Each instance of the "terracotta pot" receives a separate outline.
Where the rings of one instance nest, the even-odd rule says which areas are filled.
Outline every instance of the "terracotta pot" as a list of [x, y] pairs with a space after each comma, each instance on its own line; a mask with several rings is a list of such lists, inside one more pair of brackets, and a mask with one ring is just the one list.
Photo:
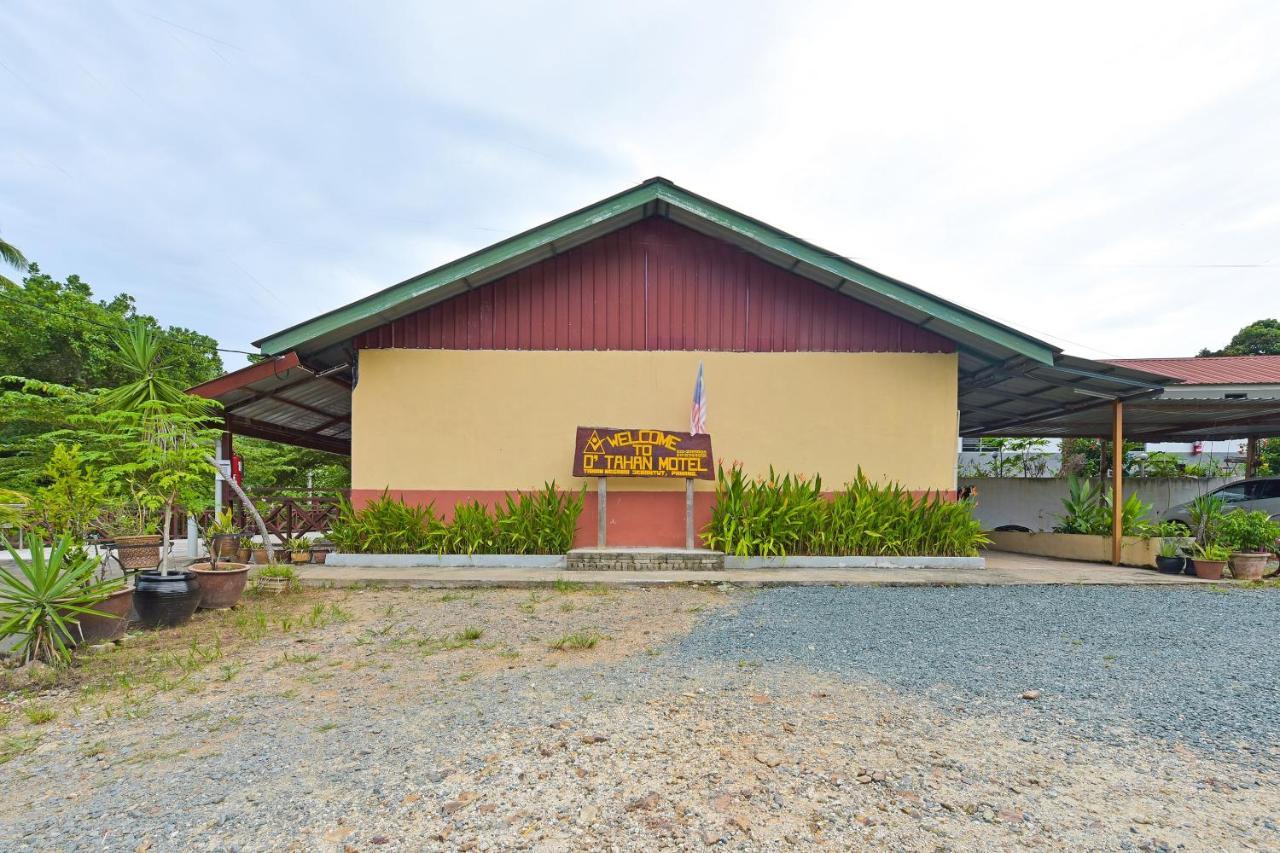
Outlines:
[[254, 564], [264, 565], [268, 564], [269, 560], [268, 550], [265, 548], [253, 548], [252, 552]]
[[1209, 580], [1220, 580], [1228, 561], [1206, 560], [1193, 558], [1191, 561], [1197, 578]]
[[119, 536], [113, 537], [116, 547], [117, 555], [123, 567], [130, 570], [154, 568], [158, 567], [160, 563], [160, 554], [162, 539], [161, 535], [145, 535], [143, 536]]
[[1270, 555], [1265, 552], [1259, 553], [1232, 553], [1229, 560], [1232, 576], [1237, 579], [1244, 580], [1260, 580], [1266, 569]]
[[133, 606], [134, 588], [126, 587], [94, 606], [95, 614], [75, 614], [71, 617], [79, 620], [79, 632], [73, 630], [73, 643], [90, 645], [116, 640], [125, 633]]
[[295, 551], [291, 553], [291, 561], [296, 564], [307, 563], [311, 562], [311, 555], [309, 551]]
[[252, 549], [245, 547], [238, 547], [236, 553], [237, 561], [241, 563], [248, 563], [252, 555]]
[[195, 563], [188, 568], [197, 578], [201, 596], [199, 606], [204, 609], [227, 609], [235, 606], [239, 601], [247, 584], [249, 566], [241, 564], [219, 564], [218, 570], [212, 570], [210, 563]]
[[238, 535], [234, 534], [222, 534], [212, 537], [212, 543], [213, 553], [220, 558], [230, 558], [236, 556], [238, 549]]

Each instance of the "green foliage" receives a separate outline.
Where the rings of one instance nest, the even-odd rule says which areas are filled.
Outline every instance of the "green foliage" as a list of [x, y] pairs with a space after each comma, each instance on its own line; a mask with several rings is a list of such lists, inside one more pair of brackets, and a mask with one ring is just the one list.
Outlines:
[[486, 506], [475, 500], [467, 503], [456, 504], [452, 521], [442, 529], [438, 546], [441, 553], [468, 554], [484, 554], [497, 552], [498, 534], [498, 525]]
[[[1062, 500], [1065, 513], [1060, 519], [1060, 523], [1054, 528], [1055, 532], [1092, 535], [1111, 535], [1113, 528], [1113, 506], [1111, 488], [1101, 489], [1091, 480], [1072, 476], [1068, 480], [1068, 496]], [[1152, 505], [1141, 501], [1136, 493], [1129, 493], [1121, 507], [1121, 530], [1123, 536], [1138, 536], [1151, 534], [1151, 525], [1146, 521]]]
[[36, 516], [56, 535], [71, 533], [80, 543], [107, 505], [106, 489], [94, 471], [86, 465], [80, 445], [54, 444], [53, 454], [44, 471], [49, 483], [36, 491], [33, 509]]
[[350, 553], [377, 553], [394, 554], [431, 553], [436, 551], [442, 525], [435, 515], [433, 506], [408, 505], [400, 498], [392, 498], [385, 489], [383, 494], [358, 511], [345, 497], [340, 497], [338, 516], [331, 525], [328, 537], [339, 551]]
[[1197, 355], [1204, 356], [1280, 355], [1280, 322], [1275, 319], [1260, 319], [1240, 329], [1223, 349], [1215, 351], [1204, 349]]
[[1189, 518], [1191, 522], [1192, 533], [1197, 543], [1203, 545], [1216, 541], [1219, 527], [1224, 516], [1226, 504], [1222, 497], [1214, 494], [1203, 494], [1192, 501], [1189, 510]]
[[20, 376], [83, 390], [120, 386], [129, 375], [114, 358], [113, 333], [134, 320], [157, 332], [162, 331], [170, 354], [165, 375], [176, 387], [188, 387], [219, 375], [224, 370], [213, 338], [174, 326], [163, 330], [154, 318], [136, 313], [134, 298], [123, 293], [108, 301], [95, 300], [90, 286], [74, 275], [59, 283], [31, 264], [21, 285], [0, 280], [0, 293], [7, 297], [0, 315], [0, 375]]
[[1045, 476], [1049, 461], [1041, 451], [1048, 443], [1047, 439], [1033, 438], [982, 437], [980, 441], [979, 450], [991, 456], [977, 461], [960, 474], [967, 477], [1017, 477], [1032, 478]]
[[80, 543], [68, 534], [56, 541], [50, 555], [46, 558], [44, 542], [34, 536], [31, 542], [31, 558], [25, 558], [4, 542], [16, 568], [15, 573], [0, 567], [0, 639], [18, 638], [15, 651], [26, 660], [67, 661], [70, 656], [70, 647], [78, 633], [78, 615], [98, 613], [92, 608], [121, 588], [124, 583], [122, 577], [101, 581], [93, 579], [99, 560], [75, 551]]
[[304, 552], [309, 551], [311, 547], [311, 543], [309, 539], [305, 537], [294, 537], [286, 540], [282, 543], [283, 549], [290, 552]]
[[548, 483], [540, 490], [507, 496], [504, 504], [492, 511], [476, 500], [455, 506], [453, 520], [447, 524], [436, 517], [433, 506], [408, 505], [400, 498], [392, 498], [387, 491], [358, 511], [344, 498], [340, 498], [338, 517], [331, 526], [328, 538], [341, 551], [349, 553], [380, 553], [553, 554], [566, 552], [571, 546], [583, 505], [585, 491], [574, 494], [559, 491], [554, 483]]
[[206, 529], [206, 534], [211, 537], [216, 536], [230, 535], [238, 533], [239, 529], [235, 523], [233, 511], [229, 508], [224, 508], [215, 512]]
[[1195, 558], [1200, 560], [1221, 562], [1230, 559], [1230, 550], [1224, 546], [1214, 543], [1202, 543], [1197, 545], [1194, 550]]
[[64, 386], [17, 376], [0, 376], [0, 462], [0, 478], [8, 487], [30, 493], [47, 484], [44, 472], [61, 432], [72, 428], [74, 419], [92, 411], [97, 399], [97, 394], [83, 392]]
[[1257, 447], [1259, 465], [1258, 470], [1259, 474], [1265, 476], [1280, 476], [1280, 438], [1259, 439]]
[[711, 520], [702, 535], [707, 546], [738, 556], [785, 556], [789, 554], [971, 556], [987, 541], [968, 501], [950, 501], [935, 493], [917, 497], [898, 484], [874, 484], [861, 472], [829, 501], [823, 494], [821, 477], [777, 473], [771, 469], [768, 476], [750, 480], [736, 464], [726, 472], [722, 466], [718, 471], [716, 497]]
[[1280, 539], [1280, 523], [1274, 522], [1266, 511], [1247, 511], [1239, 509], [1225, 514], [1218, 523], [1216, 541], [1232, 552], [1256, 553], [1277, 551], [1277, 539]]
[[585, 486], [577, 493], [561, 491], [553, 480], [538, 490], [506, 495], [503, 505], [496, 509], [495, 520], [499, 534], [495, 552], [517, 554], [563, 554], [571, 548], [585, 499]]
[[127, 378], [123, 383], [105, 392], [100, 401], [104, 408], [137, 411], [145, 404], [157, 402], [172, 405], [182, 403], [186, 394], [173, 380], [175, 369], [175, 358], [171, 348], [165, 346], [161, 335], [140, 320], [135, 319], [113, 339], [113, 349], [109, 356]]
[[260, 439], [236, 436], [234, 450], [242, 458], [244, 474], [244, 488], [250, 492], [269, 490], [298, 491], [310, 485], [317, 492], [329, 494], [350, 488], [350, 458], [315, 450], [285, 445]]

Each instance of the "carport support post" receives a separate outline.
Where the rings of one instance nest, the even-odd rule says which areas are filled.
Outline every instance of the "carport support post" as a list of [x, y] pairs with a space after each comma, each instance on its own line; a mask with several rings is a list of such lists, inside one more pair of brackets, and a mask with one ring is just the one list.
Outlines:
[[1122, 526], [1123, 492], [1123, 402], [1117, 399], [1112, 402], [1113, 410], [1112, 439], [1113, 448], [1112, 463], [1113, 488], [1112, 493], [1112, 564], [1118, 566], [1121, 561], [1121, 555], [1123, 532]]
[[1248, 437], [1246, 445], [1246, 463], [1245, 474], [1246, 478], [1251, 478], [1257, 475], [1258, 461], [1258, 441], [1256, 437]]

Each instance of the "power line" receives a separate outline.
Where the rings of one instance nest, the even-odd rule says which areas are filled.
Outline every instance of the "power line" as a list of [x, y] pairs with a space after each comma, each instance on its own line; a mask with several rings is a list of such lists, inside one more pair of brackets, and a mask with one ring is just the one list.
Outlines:
[[[113, 332], [121, 331], [120, 327], [114, 326], [75, 314], [24, 300], [8, 293], [0, 292], [0, 298], [43, 312], [51, 313], [100, 327]], [[216, 346], [210, 347], [173, 337], [160, 328], [159, 333], [165, 337], [167, 342], [206, 351], [212, 349], [218, 352], [239, 354], [249, 356], [258, 356], [260, 353], [224, 348]]]

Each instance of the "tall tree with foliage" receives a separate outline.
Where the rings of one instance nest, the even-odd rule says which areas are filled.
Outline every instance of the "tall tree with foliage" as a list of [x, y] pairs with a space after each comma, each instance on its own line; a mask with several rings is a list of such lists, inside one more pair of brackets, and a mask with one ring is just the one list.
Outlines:
[[1280, 322], [1275, 319], [1262, 319], [1253, 322], [1239, 330], [1224, 349], [1214, 351], [1207, 348], [1200, 350], [1199, 357], [1217, 356], [1280, 355]]
[[61, 282], [44, 273], [32, 262], [21, 285], [0, 277], [0, 375], [21, 376], [81, 389], [108, 388], [123, 384], [130, 372], [118, 360], [112, 337], [132, 321], [162, 333], [166, 375], [174, 385], [183, 388], [211, 379], [224, 371], [214, 338], [178, 326], [162, 329], [156, 318], [137, 313], [134, 297], [121, 293], [109, 300], [96, 300], [89, 285], [74, 274]]
[[[0, 238], [0, 263], [20, 270], [26, 267], [28, 262], [20, 250], [11, 244]], [[0, 285], [14, 285], [9, 279], [0, 274]]]

